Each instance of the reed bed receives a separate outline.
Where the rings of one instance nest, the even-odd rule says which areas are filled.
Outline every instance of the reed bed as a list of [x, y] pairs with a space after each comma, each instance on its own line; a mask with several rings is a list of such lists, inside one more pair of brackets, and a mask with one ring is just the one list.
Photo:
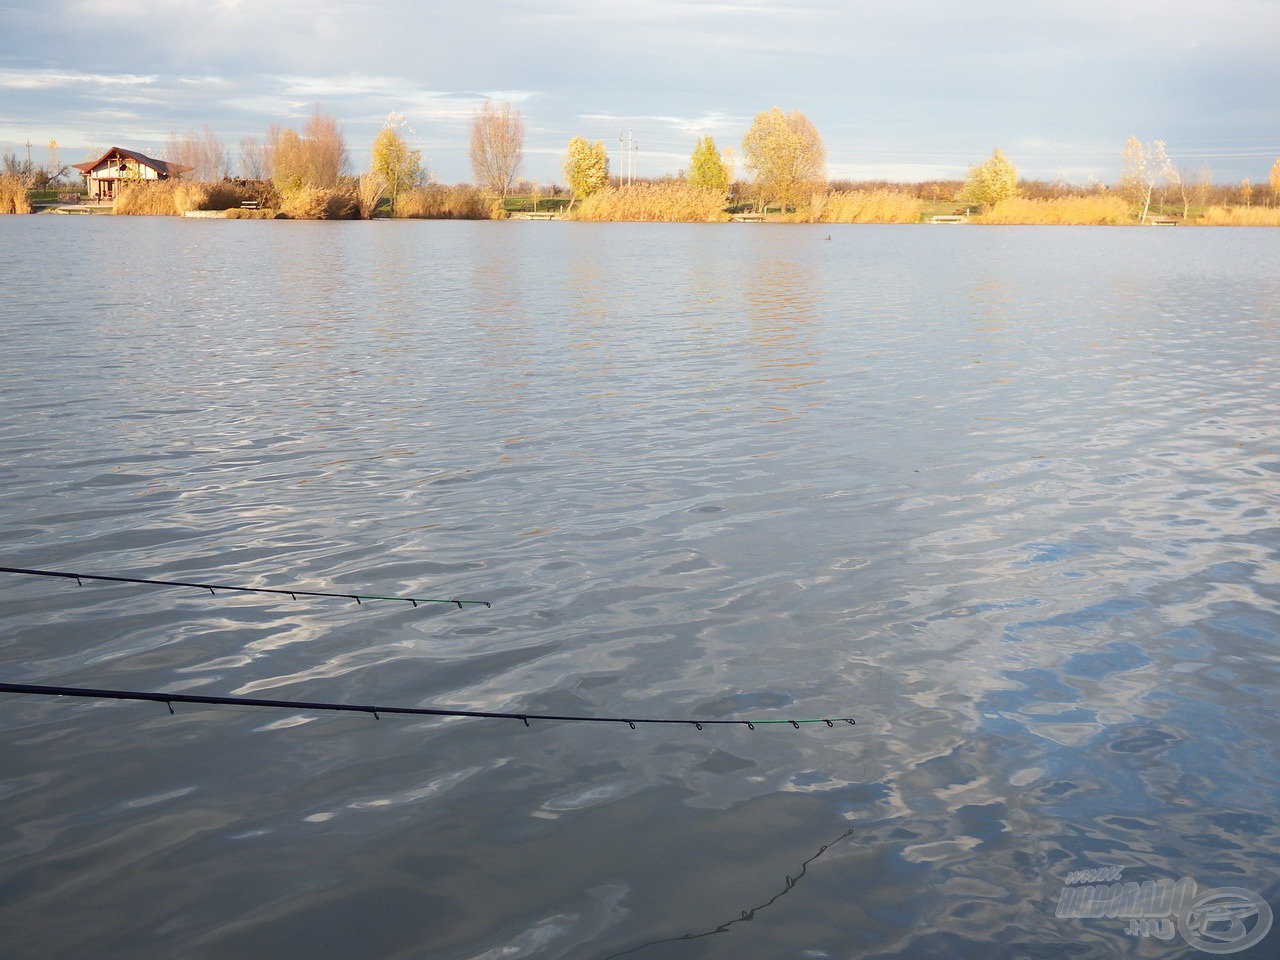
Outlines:
[[146, 216], [178, 216], [183, 212], [178, 208], [175, 189], [180, 181], [140, 181], [133, 182], [121, 182], [117, 184], [113, 212], [117, 215]]
[[11, 175], [0, 175], [0, 214], [32, 214], [33, 208], [30, 202], [26, 181], [22, 177]]
[[356, 182], [356, 197], [361, 219], [370, 219], [374, 217], [381, 201], [386, 193], [387, 185], [385, 179], [377, 173], [369, 172], [360, 176]]
[[998, 202], [988, 211], [972, 219], [974, 223], [1017, 225], [1116, 225], [1132, 222], [1131, 208], [1122, 198], [1112, 195], [1092, 195], [1042, 199], [1012, 198]]
[[922, 201], [917, 197], [902, 191], [882, 189], [840, 191], [813, 195], [807, 218], [810, 222], [839, 223], [916, 223], [921, 219]]
[[1202, 216], [1195, 221], [1198, 225], [1213, 226], [1280, 226], [1280, 208], [1266, 207], [1210, 206], [1204, 212]]
[[245, 201], [263, 202], [262, 191], [255, 185], [225, 181], [198, 181], [166, 180], [125, 182], [119, 184], [113, 212], [118, 215], [179, 216], [188, 211], [237, 209]]
[[589, 221], [670, 222], [719, 222], [728, 220], [729, 216], [725, 209], [725, 198], [720, 192], [683, 181], [666, 181], [654, 183], [640, 183], [614, 188], [606, 188], [584, 199], [572, 216], [575, 220]]
[[506, 216], [501, 209], [501, 203], [489, 200], [475, 188], [468, 185], [448, 186], [440, 184], [431, 184], [402, 192], [395, 200], [395, 216], [399, 218], [476, 220], [499, 219]]
[[354, 193], [343, 189], [332, 189], [314, 186], [304, 186], [282, 193], [279, 203], [280, 213], [287, 219], [321, 220], [359, 219], [359, 203]]

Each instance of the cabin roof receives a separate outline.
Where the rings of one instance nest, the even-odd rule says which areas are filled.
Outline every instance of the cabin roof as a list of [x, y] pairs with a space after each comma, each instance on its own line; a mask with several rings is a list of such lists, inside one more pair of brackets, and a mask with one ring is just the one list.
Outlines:
[[189, 165], [174, 163], [149, 157], [137, 151], [116, 147], [112, 147], [96, 160], [71, 165], [75, 168], [87, 174], [91, 172], [110, 159], [126, 158], [147, 166], [166, 176], [177, 175], [195, 168]]

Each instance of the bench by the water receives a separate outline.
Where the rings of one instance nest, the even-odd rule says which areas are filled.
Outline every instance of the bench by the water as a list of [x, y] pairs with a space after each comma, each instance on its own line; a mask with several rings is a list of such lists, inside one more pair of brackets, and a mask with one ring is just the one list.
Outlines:
[[765, 216], [763, 213], [753, 212], [744, 212], [731, 214], [731, 222], [765, 222]]
[[551, 211], [519, 211], [511, 214], [511, 219], [530, 220], [552, 220], [561, 218], [559, 213]]
[[930, 223], [963, 223], [967, 221], [967, 217], [963, 215], [935, 215], [930, 218]]
[[252, 210], [257, 210], [261, 207], [258, 201], [245, 200], [241, 202], [240, 207], [241, 209]]

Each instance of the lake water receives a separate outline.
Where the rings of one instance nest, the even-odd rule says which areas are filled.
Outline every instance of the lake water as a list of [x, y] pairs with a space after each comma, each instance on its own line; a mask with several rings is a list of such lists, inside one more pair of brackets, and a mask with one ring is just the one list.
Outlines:
[[[6, 958], [637, 958], [641, 959], [1199, 957], [1184, 924], [1171, 941], [1126, 932], [1126, 918], [1056, 916], [1073, 871], [1120, 866], [1124, 881], [1195, 880], [1199, 888], [1247, 888], [1280, 912], [1280, 231], [1194, 229], [252, 222], [0, 216], [0, 566], [309, 590], [486, 599], [493, 609], [280, 597], [0, 575], [0, 681], [481, 711], [648, 718], [757, 719], [856, 717], [857, 726], [668, 726], [404, 717], [0, 695], [0, 926]], [[1238, 957], [1276, 957], [1278, 930]]]

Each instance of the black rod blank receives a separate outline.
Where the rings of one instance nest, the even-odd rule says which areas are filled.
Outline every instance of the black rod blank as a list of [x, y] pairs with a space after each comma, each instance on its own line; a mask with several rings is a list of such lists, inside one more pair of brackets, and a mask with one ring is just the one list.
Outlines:
[[433, 708], [364, 705], [175, 693], [153, 692], [0, 682], [0, 692], [24, 695], [65, 696], [93, 699], [145, 701], [166, 704], [172, 713], [174, 703], [243, 706], [261, 708], [277, 708], [298, 711], [333, 711], [372, 714], [376, 718], [383, 714], [492, 719], [516, 719], [529, 726], [531, 720], [574, 722], [625, 723], [633, 729], [639, 724], [668, 724], [691, 725], [700, 730], [709, 725], [739, 725], [753, 730], [759, 724], [790, 724], [798, 730], [801, 724], [825, 723], [829, 728], [838, 723], [853, 725], [857, 722], [849, 718], [727, 720], [723, 719], [671, 719], [579, 716], [505, 712], [452, 710]]
[[481, 605], [491, 609], [491, 602], [480, 600], [442, 599], [321, 592], [275, 588], [259, 588], [231, 585], [80, 573], [0, 566], [0, 573], [40, 576], [75, 580], [78, 584], [86, 580], [158, 586], [183, 587], [207, 590], [215, 596], [217, 591], [255, 593], [289, 596], [295, 600], [300, 596], [344, 599], [355, 600], [358, 604], [365, 600], [385, 600], [412, 603], [415, 607], [420, 603], [441, 603], [454, 604], [460, 609], [465, 605]]

